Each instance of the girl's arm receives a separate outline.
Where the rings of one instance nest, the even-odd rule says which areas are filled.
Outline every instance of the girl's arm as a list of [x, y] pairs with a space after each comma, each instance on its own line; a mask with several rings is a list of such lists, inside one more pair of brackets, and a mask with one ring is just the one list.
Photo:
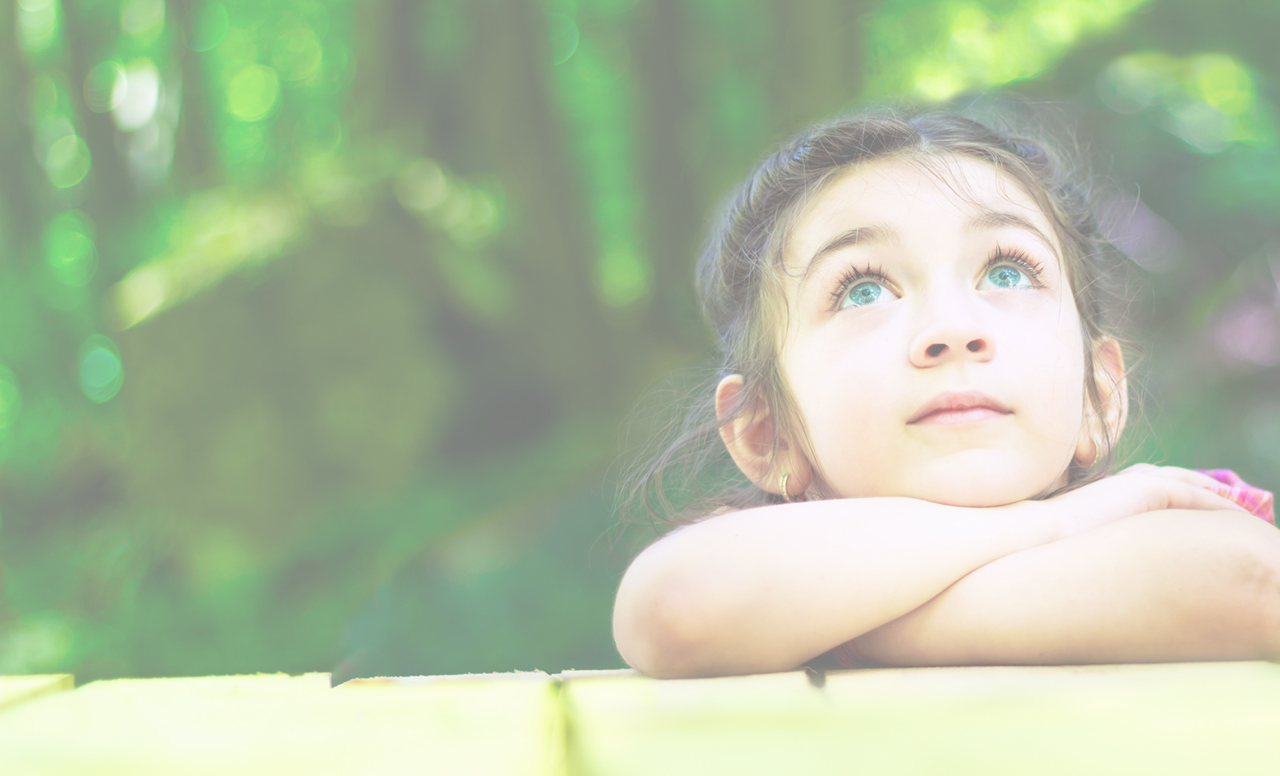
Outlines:
[[633, 666], [650, 675], [668, 677], [744, 673], [791, 669], [843, 642], [894, 621], [927, 602], [975, 570], [998, 559], [1069, 537], [1127, 516], [1169, 507], [1218, 510], [1235, 506], [1201, 487], [1212, 480], [1181, 469], [1136, 468], [1048, 501], [1024, 502], [993, 508], [954, 507], [905, 498], [868, 498], [779, 505], [720, 515], [671, 533], [642, 552], [623, 577], [615, 605], [614, 634], [620, 653]]
[[1264, 521], [1240, 512], [1164, 511], [1133, 516], [1074, 537], [1007, 556], [977, 569], [919, 608], [855, 640], [858, 654], [889, 665], [1054, 664], [1230, 659], [1276, 659], [1280, 645], [1280, 532]]

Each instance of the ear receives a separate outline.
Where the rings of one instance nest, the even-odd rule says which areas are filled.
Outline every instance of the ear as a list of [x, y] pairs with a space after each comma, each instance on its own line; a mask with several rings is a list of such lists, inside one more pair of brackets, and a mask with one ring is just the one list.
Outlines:
[[1120, 345], [1114, 338], [1105, 338], [1095, 346], [1093, 354], [1093, 377], [1102, 405], [1096, 409], [1090, 405], [1086, 405], [1084, 422], [1078, 443], [1075, 458], [1080, 465], [1088, 467], [1104, 452], [1098, 446], [1108, 438], [1113, 443], [1119, 439], [1127, 421], [1128, 409], [1127, 383], [1123, 355]]
[[811, 485], [812, 471], [804, 457], [798, 454], [796, 447], [785, 440], [779, 440], [777, 450], [774, 449], [774, 422], [769, 410], [762, 401], [753, 402], [752, 406], [742, 406], [742, 402], [747, 401], [743, 376], [731, 375], [722, 380], [717, 387], [715, 398], [716, 413], [721, 422], [719, 430], [725, 445], [738, 468], [762, 490], [783, 496], [781, 485], [783, 475], [787, 476], [787, 495], [793, 498], [803, 493]]

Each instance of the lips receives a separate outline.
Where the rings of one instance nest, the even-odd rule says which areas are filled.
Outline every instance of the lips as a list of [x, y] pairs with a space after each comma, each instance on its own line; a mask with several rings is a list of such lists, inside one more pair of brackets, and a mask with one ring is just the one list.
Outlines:
[[[985, 394], [974, 391], [945, 392], [935, 397], [927, 403], [912, 417], [908, 420], [908, 424], [916, 424], [932, 418], [941, 419], [952, 413], [956, 413], [955, 418], [962, 419], [960, 412], [987, 410], [1000, 414], [1011, 414], [1012, 410], [997, 400]], [[976, 420], [981, 419], [982, 413], [977, 411], [971, 415]]]

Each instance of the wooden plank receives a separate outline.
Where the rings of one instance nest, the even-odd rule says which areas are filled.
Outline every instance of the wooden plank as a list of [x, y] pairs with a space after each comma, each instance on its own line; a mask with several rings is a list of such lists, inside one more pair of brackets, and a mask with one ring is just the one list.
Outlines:
[[849, 672], [830, 677], [826, 689], [843, 717], [862, 728], [860, 760], [870, 773], [932, 773], [964, 763], [972, 773], [1103, 774], [1276, 774], [1275, 730], [1280, 729], [1280, 665], [1260, 662], [1067, 667], [1008, 667]]
[[827, 710], [827, 699], [809, 681], [803, 671], [740, 677], [660, 681], [638, 676], [583, 678], [567, 682], [562, 691], [568, 730], [567, 772], [574, 775], [675, 774], [802, 774], [793, 767], [806, 756], [798, 747], [793, 758], [787, 754], [794, 747], [822, 742], [805, 734], [804, 724]]
[[0, 711], [47, 694], [74, 689], [74, 677], [70, 674], [48, 674], [46, 675], [0, 676]]
[[431, 684], [450, 683], [501, 682], [512, 682], [531, 681], [537, 683], [546, 683], [550, 677], [544, 672], [536, 670], [493, 673], [484, 673], [440, 675], [387, 676], [353, 678], [338, 686], [348, 688], [383, 686], [412, 687]]
[[[0, 748], [7, 771], [46, 776], [87, 772], [130, 774], [425, 772], [436, 774], [577, 774], [832, 773], [1129, 774], [1274, 773], [1276, 756], [1269, 736], [1280, 724], [1280, 667], [1266, 662], [1132, 666], [875, 670], [831, 673], [817, 683], [801, 672], [706, 680], [656, 681], [627, 672], [566, 672], [558, 680], [541, 673], [359, 680], [329, 691], [327, 675], [107, 681], [24, 703], [0, 716]], [[560, 726], [557, 699], [563, 700], [568, 729]]]
[[1275, 774], [1280, 759], [1272, 740], [1280, 724], [1280, 667], [1267, 662], [1089, 667], [1017, 667], [872, 670], [828, 673], [820, 688], [801, 672], [736, 678], [661, 682], [630, 677], [573, 680], [562, 690], [569, 726], [568, 773], [620, 776], [660, 773], [669, 776], [723, 772], [738, 774], [1046, 774]]
[[556, 685], [546, 676], [522, 679], [480, 678], [439, 681], [354, 683], [330, 690], [326, 674], [303, 677], [218, 677], [198, 679], [117, 680], [91, 683], [71, 693], [26, 705], [0, 717], [0, 749], [7, 772], [44, 776], [87, 773], [144, 776], [178, 773], [194, 775], [306, 773], [310, 776], [359, 773], [487, 774], [549, 776], [562, 771], [562, 733], [557, 730]]

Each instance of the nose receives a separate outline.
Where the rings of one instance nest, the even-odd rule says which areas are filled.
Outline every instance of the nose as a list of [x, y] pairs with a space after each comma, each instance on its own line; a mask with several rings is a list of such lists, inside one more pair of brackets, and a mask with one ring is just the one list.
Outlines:
[[990, 361], [995, 355], [995, 343], [990, 330], [981, 320], [976, 311], [963, 304], [940, 306], [917, 334], [910, 347], [910, 359], [913, 365], [920, 368], [926, 368], [958, 360], [981, 362]]

